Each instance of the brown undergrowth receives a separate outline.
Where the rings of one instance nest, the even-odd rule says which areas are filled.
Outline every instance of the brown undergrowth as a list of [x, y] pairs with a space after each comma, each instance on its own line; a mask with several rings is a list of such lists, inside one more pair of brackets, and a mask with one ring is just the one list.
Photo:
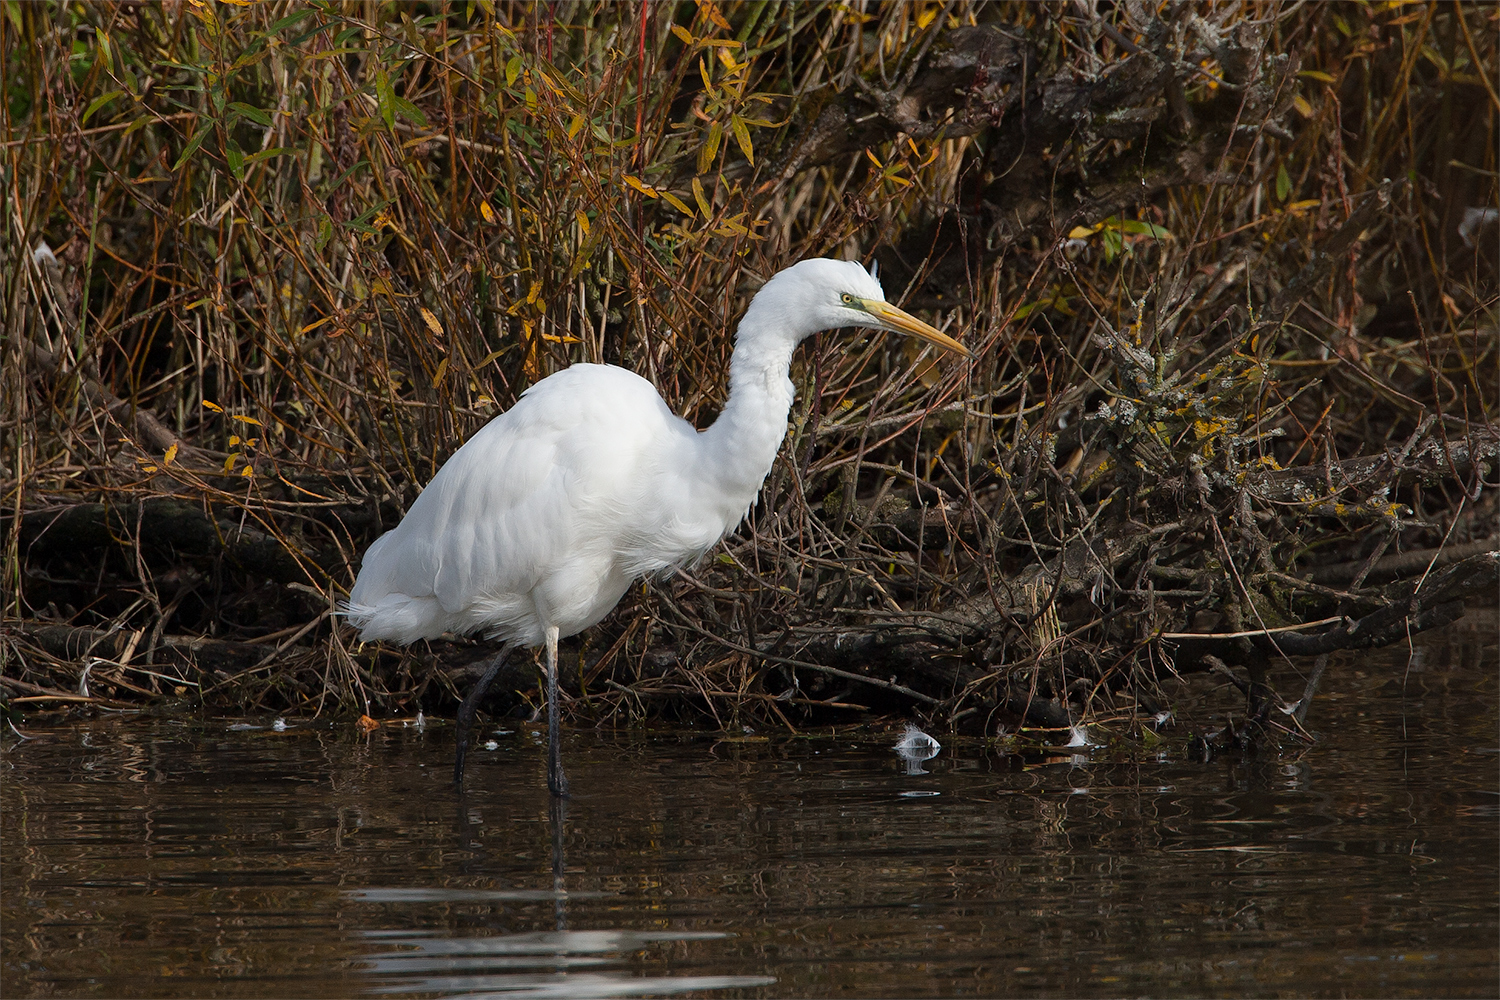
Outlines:
[[[761, 279], [802, 256], [833, 255], [878, 262], [888, 295], [971, 345], [977, 360], [961, 365], [864, 332], [825, 333], [802, 348], [792, 375], [800, 388], [789, 437], [750, 520], [699, 565], [637, 589], [569, 654], [573, 711], [602, 719], [670, 715], [793, 726], [871, 711], [913, 712], [985, 732], [1159, 709], [1156, 681], [1170, 671], [1221, 670], [1263, 711], [1265, 664], [1397, 641], [1495, 598], [1496, 330], [1496, 8], [1463, 4], [1145, 4], [870, 3], [174, 3], [6, 4], [0, 15], [3, 360], [4, 610], [0, 679], [11, 707], [158, 702], [233, 711], [443, 713], [487, 649], [482, 642], [361, 649], [333, 615], [367, 545], [394, 522], [449, 453], [537, 379], [578, 360], [621, 364], [650, 378], [677, 412], [704, 426], [723, 400], [733, 324]], [[490, 707], [535, 699], [529, 664]]]

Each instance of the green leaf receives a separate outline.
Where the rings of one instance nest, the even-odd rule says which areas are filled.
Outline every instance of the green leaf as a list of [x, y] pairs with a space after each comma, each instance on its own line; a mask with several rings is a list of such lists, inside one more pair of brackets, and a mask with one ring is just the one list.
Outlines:
[[240, 102], [231, 102], [227, 105], [229, 109], [262, 126], [267, 127], [273, 123], [269, 114], [263, 110], [252, 105]]
[[424, 113], [413, 104], [404, 98], [393, 95], [392, 100], [396, 111], [403, 117], [420, 127], [425, 128], [429, 127], [429, 122]]
[[108, 33], [102, 29], [96, 29], [95, 36], [98, 47], [98, 56], [95, 63], [106, 73], [110, 73], [112, 69], [111, 43]]
[[395, 97], [389, 74], [383, 70], [378, 70], [376, 76], [375, 87], [379, 111], [388, 129], [394, 129], [395, 107]]
[[507, 87], [513, 86], [520, 74], [523, 65], [522, 58], [519, 54], [507, 61], [505, 69], [505, 78]]
[[178, 170], [201, 145], [213, 128], [213, 122], [209, 122], [202, 127], [192, 138], [171, 168], [174, 171]]
[[268, 33], [276, 33], [287, 27], [294, 25], [317, 12], [315, 8], [305, 8], [276, 21], [268, 28]]
[[246, 166], [260, 161], [274, 157], [293, 153], [294, 149], [286, 147], [275, 147], [260, 151], [245, 157], [243, 161]]
[[80, 125], [86, 124], [91, 116], [98, 110], [124, 94], [125, 90], [114, 90], [95, 99], [88, 105], [80, 121]]
[[231, 171], [236, 178], [243, 181], [244, 173], [244, 153], [232, 138], [226, 143], [225, 154]]
[[1123, 248], [1123, 239], [1120, 233], [1113, 229], [1104, 229], [1100, 234], [1104, 245], [1106, 262], [1112, 261], [1116, 255], [1120, 253]]
[[1279, 164], [1275, 183], [1276, 187], [1276, 193], [1278, 200], [1285, 201], [1291, 192], [1292, 184], [1290, 177], [1283, 162]]
[[1118, 227], [1121, 232], [1137, 235], [1148, 235], [1158, 239], [1172, 239], [1172, 234], [1164, 228], [1149, 222], [1136, 220], [1122, 220], [1118, 223]]
[[319, 222], [315, 245], [316, 249], [321, 252], [332, 237], [333, 231], [331, 219], [325, 214]]

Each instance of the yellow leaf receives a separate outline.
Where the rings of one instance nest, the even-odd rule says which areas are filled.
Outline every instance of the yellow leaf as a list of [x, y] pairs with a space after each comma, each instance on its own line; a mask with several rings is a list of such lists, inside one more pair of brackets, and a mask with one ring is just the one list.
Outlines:
[[1302, 117], [1310, 119], [1313, 115], [1313, 110], [1309, 102], [1299, 94], [1293, 98], [1293, 107]]
[[1335, 78], [1326, 72], [1315, 70], [1303, 70], [1298, 73], [1299, 76], [1331, 84], [1336, 82]]
[[241, 469], [240, 474], [243, 477], [249, 477], [253, 478], [254, 475], [253, 468], [247, 464]]
[[716, 3], [711, 0], [699, 0], [699, 7], [701, 12], [718, 27], [726, 31], [731, 30], [731, 26], [719, 11]]
[[432, 379], [432, 388], [436, 389], [441, 383], [447, 371], [449, 364], [449, 359], [445, 357], [440, 363]]
[[170, 465], [177, 455], [179, 449], [178, 444], [174, 443], [165, 451], [163, 465]]
[[534, 281], [531, 285], [526, 300], [527, 305], [536, 303], [540, 295], [542, 288], [542, 283], [539, 281]]
[[712, 122], [709, 127], [704, 143], [700, 148], [698, 154], [697, 169], [700, 174], [707, 173], [712, 165], [712, 161], [717, 154], [722, 137], [722, 125], [717, 122]]
[[437, 317], [430, 311], [424, 307], [419, 307], [419, 311], [425, 323], [431, 332], [436, 336], [441, 337], [444, 333], [443, 327]]
[[582, 234], [586, 237], [590, 231], [590, 225], [589, 220], [585, 212], [580, 209], [575, 210], [575, 218]]
[[927, 28], [935, 19], [939, 11], [938, 6], [934, 5], [921, 12], [917, 18], [917, 28], [920, 30]]
[[575, 116], [569, 126], [567, 132], [567, 136], [569, 140], [574, 139], [585, 123], [585, 117], [581, 114]]
[[691, 181], [694, 198], [705, 219], [712, 217], [713, 213], [711, 205], [708, 199], [704, 188], [700, 180], [696, 176]]
[[223, 412], [222, 407], [216, 403], [205, 400], [201, 402], [203, 407], [214, 412]]
[[243, 423], [252, 424], [258, 426], [263, 426], [262, 422], [255, 418], [236, 414], [237, 415], [231, 415], [231, 419]]
[[480, 202], [480, 213], [483, 221], [489, 224], [494, 224], [496, 221], [496, 214], [491, 206], [485, 199]]
[[1091, 227], [1078, 226], [1073, 228], [1068, 235], [1068, 239], [1086, 239], [1094, 234], [1097, 230]]
[[692, 45], [695, 40], [694, 37], [689, 31], [678, 25], [673, 25], [671, 29], [676, 36], [686, 44]]
[[228, 440], [229, 446], [233, 447], [240, 444], [243, 440], [237, 435], [231, 435]]
[[731, 115], [731, 129], [741, 149], [750, 165], [754, 166], [754, 155], [748, 130], [742, 119], [735, 115]]
[[627, 185], [652, 198], [658, 197], [658, 193], [656, 189], [646, 184], [636, 177], [632, 175], [625, 175], [624, 179]]
[[884, 165], [873, 153], [870, 149], [866, 148], [864, 151], [868, 159], [875, 164], [878, 169], [884, 169]]
[[142, 467], [142, 471], [149, 473], [153, 473], [158, 471], [158, 466], [154, 465], [146, 465]]
[[661, 197], [679, 211], [690, 218], [694, 216], [692, 209], [676, 195], [666, 191], [661, 191]]
[[238, 459], [241, 457], [239, 453], [230, 453], [227, 457], [223, 465], [223, 471], [226, 473], [232, 471]]

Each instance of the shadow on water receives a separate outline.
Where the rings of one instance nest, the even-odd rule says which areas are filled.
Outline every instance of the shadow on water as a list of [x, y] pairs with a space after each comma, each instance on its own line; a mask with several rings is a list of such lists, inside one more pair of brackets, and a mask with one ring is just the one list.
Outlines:
[[[1494, 618], [1424, 640], [1413, 650], [1332, 662], [1306, 725], [1321, 737], [1312, 747], [1193, 760], [1186, 752], [1123, 751], [1106, 725], [1089, 729], [1093, 743], [1027, 756], [956, 736], [850, 730], [729, 735], [684, 731], [572, 732], [566, 749], [575, 798], [558, 804], [544, 790], [544, 733], [492, 729], [473, 753], [466, 796], [451, 789], [451, 728], [384, 726], [367, 736], [322, 722], [119, 718], [79, 724], [34, 714], [5, 742], [0, 847], [0, 993], [6, 996], [382, 996], [443, 997], [921, 995], [1493, 995], [1497, 960], [1497, 723]], [[1207, 681], [1177, 698], [1177, 734], [1221, 725], [1238, 696]]]

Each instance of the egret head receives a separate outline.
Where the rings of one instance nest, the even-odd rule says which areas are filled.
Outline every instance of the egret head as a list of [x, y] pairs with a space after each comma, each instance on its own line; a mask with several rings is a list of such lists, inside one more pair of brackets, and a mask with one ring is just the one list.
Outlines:
[[887, 302], [879, 281], [858, 262], [813, 257], [776, 273], [757, 293], [741, 325], [741, 336], [748, 330], [780, 329], [800, 340], [818, 331], [847, 327], [876, 328], [916, 337], [942, 348], [968, 357], [969, 352], [962, 344]]

